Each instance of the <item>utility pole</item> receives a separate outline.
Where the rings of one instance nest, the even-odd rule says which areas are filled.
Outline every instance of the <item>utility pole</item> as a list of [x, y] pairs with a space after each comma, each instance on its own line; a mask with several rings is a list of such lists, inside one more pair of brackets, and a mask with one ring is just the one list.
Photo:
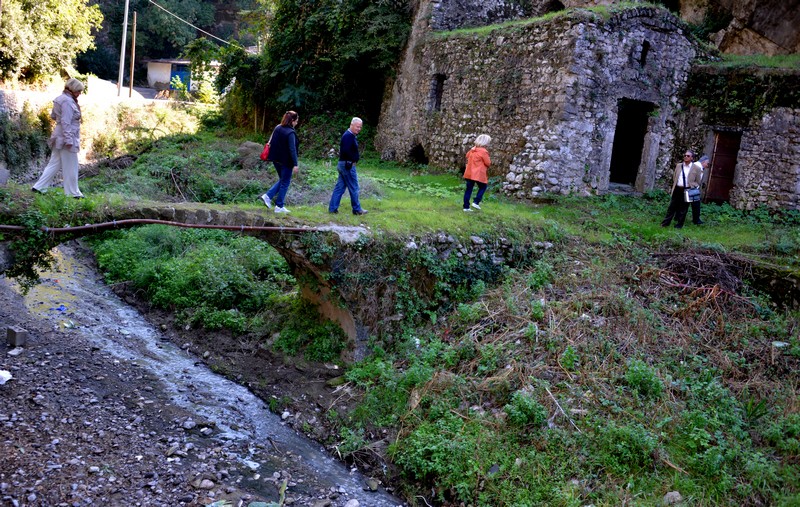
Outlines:
[[126, 46], [127, 27], [128, 17], [129, 4], [129, 0], [125, 0], [124, 17], [123, 21], [122, 38], [121, 44], [120, 59], [118, 81], [118, 96], [120, 96], [123, 77], [124, 71], [124, 62]]
[[134, 65], [135, 53], [136, 35], [137, 17], [137, 13], [138, 12], [134, 11], [133, 18], [132, 33], [131, 50], [129, 86], [129, 99], [132, 95], [134, 83]]

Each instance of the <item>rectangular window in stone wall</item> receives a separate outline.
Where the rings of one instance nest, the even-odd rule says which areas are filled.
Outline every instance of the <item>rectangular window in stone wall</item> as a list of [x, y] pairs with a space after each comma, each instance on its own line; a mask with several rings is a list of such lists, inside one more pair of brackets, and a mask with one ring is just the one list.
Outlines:
[[641, 67], [644, 67], [646, 64], [649, 51], [650, 51], [651, 45], [646, 39], [642, 44], [640, 53], [638, 61]]
[[444, 74], [435, 74], [432, 79], [431, 84], [431, 88], [429, 98], [429, 104], [428, 111], [441, 111], [442, 99], [444, 88], [444, 83], [447, 78]]

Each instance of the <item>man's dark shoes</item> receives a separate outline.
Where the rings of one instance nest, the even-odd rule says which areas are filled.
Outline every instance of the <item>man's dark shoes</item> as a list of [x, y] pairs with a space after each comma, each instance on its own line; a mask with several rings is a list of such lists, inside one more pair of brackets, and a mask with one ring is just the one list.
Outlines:
[[696, 225], [701, 225], [705, 223], [701, 220], [696, 221], [698, 222], [693, 222], [695, 226]]
[[368, 211], [363, 209], [361, 210], [353, 211], [353, 214], [356, 215], [364, 215], [368, 213]]
[[42, 194], [43, 194], [43, 192], [39, 190], [34, 187], [31, 187], [31, 191], [35, 193]]

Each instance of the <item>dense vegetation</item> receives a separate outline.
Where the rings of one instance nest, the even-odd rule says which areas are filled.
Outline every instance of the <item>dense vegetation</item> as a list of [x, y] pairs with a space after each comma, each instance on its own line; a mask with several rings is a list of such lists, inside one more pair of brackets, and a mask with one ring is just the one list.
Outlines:
[[100, 10], [96, 5], [89, 5], [86, 0], [45, 0], [37, 1], [15, 0], [3, 0], [0, 27], [0, 80], [19, 80], [35, 82], [49, 75], [71, 67], [77, 54], [93, 47], [94, 41], [91, 31], [98, 28], [103, 20]]
[[220, 58], [222, 65], [216, 84], [220, 91], [235, 81], [224, 103], [228, 118], [237, 123], [265, 128], [264, 116], [277, 117], [286, 109], [296, 109], [304, 116], [311, 116], [330, 111], [346, 111], [373, 121], [377, 119], [386, 81], [397, 63], [410, 30], [411, 5], [406, 0], [384, 1], [373, 0], [309, 2], [305, 0], [276, 0], [272, 18], [266, 24], [271, 39], [260, 56], [251, 55], [236, 47], [224, 48]]
[[[800, 424], [797, 388], [800, 354], [798, 310], [783, 306], [753, 274], [766, 258], [797, 273], [800, 247], [800, 218], [796, 212], [738, 211], [727, 206], [703, 205], [705, 226], [677, 231], [657, 226], [668, 199], [662, 191], [641, 197], [555, 198], [552, 202], [530, 205], [507, 202], [491, 187], [483, 211], [465, 215], [459, 205], [461, 186], [457, 176], [378, 162], [372, 155], [360, 165], [369, 224], [376, 233], [363, 250], [375, 253], [358, 283], [369, 283], [370, 274], [393, 273], [398, 313], [404, 316], [393, 332], [372, 338], [370, 357], [347, 367], [346, 380], [360, 401], [353, 412], [329, 412], [325, 421], [335, 436], [325, 442], [353, 463], [387, 466], [384, 477], [418, 505], [581, 505], [658, 504], [666, 493], [677, 490], [687, 503], [706, 505], [753, 504], [792, 505], [800, 493]], [[129, 284], [155, 306], [175, 311], [179, 323], [236, 335], [243, 342], [258, 342], [277, 353], [303, 355], [307, 360], [336, 361], [347, 342], [342, 334], [297, 299], [296, 283], [275, 251], [252, 239], [221, 232], [186, 232], [150, 227], [105, 235], [94, 243], [100, 265], [111, 283]], [[274, 174], [251, 157], [238, 154], [239, 136], [204, 130], [149, 141], [129, 167], [101, 166], [81, 183], [91, 197], [79, 203], [50, 194], [33, 200], [43, 223], [85, 222], [126, 199], [189, 199], [259, 210], [256, 195], [274, 180]], [[535, 257], [495, 272], [466, 267], [462, 260], [394, 255], [393, 239], [443, 230], [459, 238], [500, 234], [515, 241], [536, 240], [553, 245]], [[293, 220], [311, 224], [330, 221], [324, 206], [334, 179], [327, 161], [302, 158], [301, 171], [288, 196]], [[415, 297], [421, 272], [433, 273], [440, 287], [438, 304]], [[4, 207], [32, 198], [11, 188], [2, 192]], [[341, 215], [339, 222], [358, 224], [357, 217]], [[276, 411], [293, 402], [273, 400]]]

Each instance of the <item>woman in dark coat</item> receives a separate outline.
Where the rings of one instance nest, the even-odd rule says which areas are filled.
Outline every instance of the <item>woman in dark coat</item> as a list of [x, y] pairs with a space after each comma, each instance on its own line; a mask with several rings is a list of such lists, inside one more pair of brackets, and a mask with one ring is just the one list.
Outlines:
[[271, 209], [274, 201], [275, 207], [275, 213], [290, 213], [285, 206], [285, 197], [291, 182], [292, 175], [299, 171], [297, 153], [299, 142], [294, 128], [299, 120], [299, 115], [293, 111], [287, 111], [284, 115], [280, 125], [276, 126], [270, 138], [269, 143], [270, 147], [268, 161], [272, 161], [279, 179], [261, 198], [265, 205]]

